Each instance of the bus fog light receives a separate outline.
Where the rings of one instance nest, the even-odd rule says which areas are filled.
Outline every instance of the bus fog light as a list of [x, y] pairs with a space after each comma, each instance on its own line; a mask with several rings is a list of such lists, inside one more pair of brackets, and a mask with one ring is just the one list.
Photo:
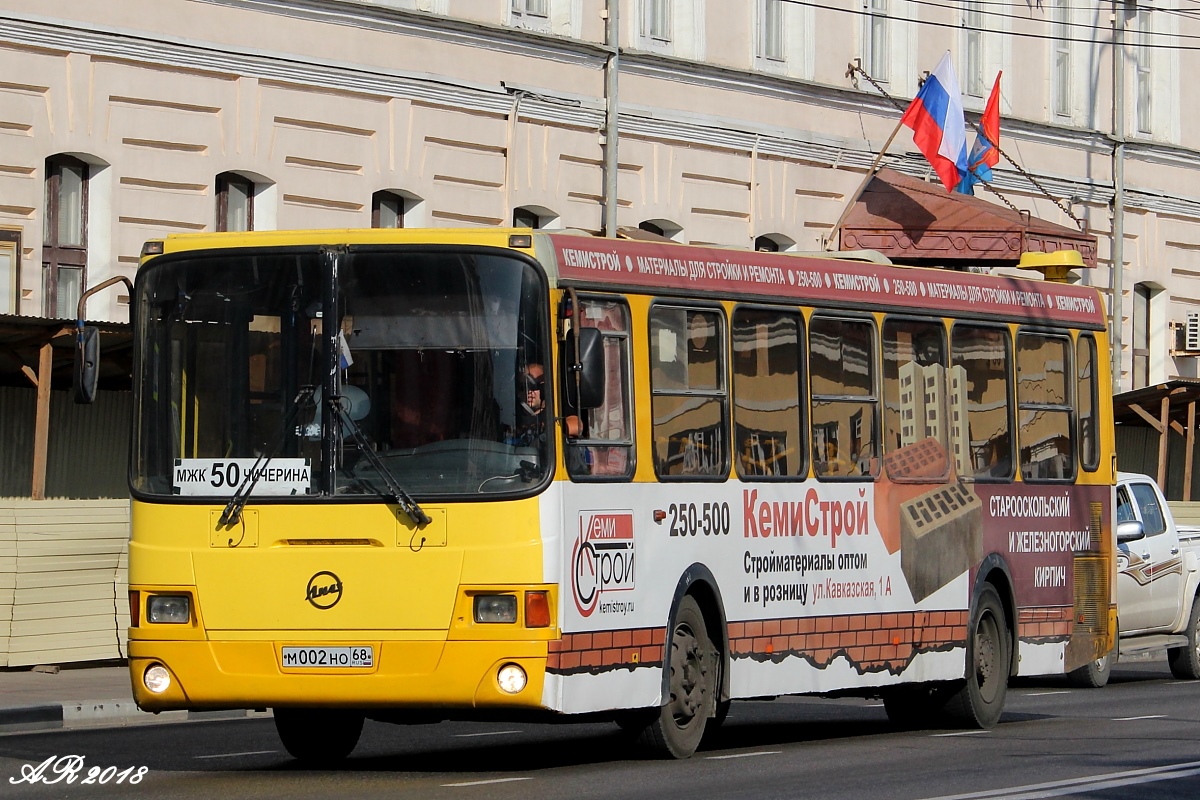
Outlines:
[[474, 598], [474, 618], [476, 623], [515, 623], [517, 619], [517, 599], [515, 595], [479, 595]]
[[151, 595], [147, 601], [147, 621], [152, 623], [169, 624], [187, 624], [190, 620], [190, 597], [186, 595]]
[[509, 694], [516, 694], [522, 691], [525, 687], [527, 683], [527, 676], [525, 672], [519, 665], [513, 664], [506, 664], [499, 669], [497, 677], [498, 683], [502, 691]]
[[169, 672], [162, 664], [153, 664], [146, 669], [143, 676], [143, 682], [146, 688], [151, 692], [156, 694], [160, 694], [164, 692], [170, 687], [171, 681], [171, 677]]

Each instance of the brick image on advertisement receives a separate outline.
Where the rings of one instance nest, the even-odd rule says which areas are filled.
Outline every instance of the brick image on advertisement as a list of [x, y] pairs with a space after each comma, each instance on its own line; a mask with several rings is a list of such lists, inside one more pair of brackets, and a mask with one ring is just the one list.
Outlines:
[[981, 527], [982, 505], [974, 491], [960, 482], [933, 490], [901, 505], [901, 567], [914, 601], [921, 601], [981, 561], [983, 555]]

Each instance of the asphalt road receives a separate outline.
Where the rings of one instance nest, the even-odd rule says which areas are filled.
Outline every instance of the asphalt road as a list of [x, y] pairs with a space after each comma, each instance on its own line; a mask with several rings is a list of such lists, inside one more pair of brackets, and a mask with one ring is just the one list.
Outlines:
[[[611, 724], [550, 725], [458, 723], [400, 726], [369, 722], [358, 747], [341, 769], [322, 772], [300, 770], [281, 748], [270, 719], [193, 722], [101, 729], [68, 729], [0, 737], [0, 797], [290, 798], [411, 798], [580, 800], [647, 797], [767, 800], [782, 798], [992, 800], [1057, 797], [1165, 800], [1200, 797], [1200, 682], [1178, 682], [1161, 661], [1117, 666], [1109, 686], [1101, 690], [1072, 689], [1058, 679], [1014, 681], [1002, 723], [990, 732], [955, 730], [900, 731], [890, 725], [877, 700], [797, 698], [736, 703], [717, 740], [686, 761], [656, 761], [636, 751]], [[78, 780], [47, 785], [55, 776], [48, 768], [37, 783], [20, 780], [44, 760], [71, 755], [83, 756]], [[81, 783], [95, 767], [97, 783]]]

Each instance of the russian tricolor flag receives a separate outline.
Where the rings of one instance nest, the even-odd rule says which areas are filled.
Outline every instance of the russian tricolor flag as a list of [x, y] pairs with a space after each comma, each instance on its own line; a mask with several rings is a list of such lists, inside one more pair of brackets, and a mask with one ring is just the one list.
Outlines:
[[968, 172], [965, 119], [958, 82], [954, 72], [949, 51], [948, 50], [920, 89], [901, 119], [901, 123], [913, 129], [914, 143], [929, 161], [948, 191], [953, 191]]

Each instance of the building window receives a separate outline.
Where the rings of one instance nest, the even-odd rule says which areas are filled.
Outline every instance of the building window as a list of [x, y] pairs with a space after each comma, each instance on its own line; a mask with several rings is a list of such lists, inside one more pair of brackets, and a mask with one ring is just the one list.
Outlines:
[[388, 191], [380, 191], [374, 193], [372, 197], [372, 217], [371, 224], [372, 228], [405, 228], [404, 222], [405, 210], [405, 198]]
[[811, 449], [814, 471], [822, 478], [870, 478], [879, 472], [878, 403], [875, 365], [876, 339], [874, 326], [867, 320], [814, 316], [810, 324], [809, 343], [809, 369], [811, 396]]
[[643, 0], [642, 5], [641, 30], [642, 36], [655, 40], [666, 42], [671, 41], [671, 0]]
[[515, 209], [513, 213], [513, 227], [520, 228], [540, 229], [542, 226], [540, 216], [535, 212], [527, 208], [520, 207]]
[[775, 233], [757, 236], [754, 243], [754, 249], [759, 252], [786, 252], [794, 250], [796, 245], [795, 241], [788, 237], [782, 234]]
[[216, 229], [220, 231], [250, 231], [254, 229], [254, 185], [252, 181], [236, 173], [226, 172], [217, 176], [216, 181], [217, 206]]
[[1145, 283], [1138, 283], [1134, 287], [1132, 324], [1133, 328], [1132, 352], [1133, 360], [1133, 372], [1132, 376], [1134, 389], [1143, 388], [1150, 385], [1151, 298], [1154, 292], [1151, 286]]
[[864, 0], [864, 6], [866, 10], [864, 40], [865, 44], [863, 62], [869, 75], [878, 81], [885, 82], [890, 79], [889, 60], [889, 49], [888, 0]]
[[655, 470], [659, 478], [681, 478], [723, 480], [729, 472], [728, 409], [724, 359], [726, 354], [724, 319], [717, 310], [656, 305], [650, 311], [651, 406], [653, 425], [653, 450]]
[[1152, 134], [1152, 86], [1150, 37], [1152, 33], [1151, 14], [1146, 10], [1138, 10], [1137, 17], [1138, 41], [1135, 51], [1135, 59], [1137, 102], [1136, 112], [1138, 133]]
[[89, 166], [84, 162], [71, 156], [59, 155], [46, 160], [44, 237], [43, 242], [43, 263], [44, 315], [60, 319], [73, 319], [76, 315], [78, 302], [86, 282]]
[[984, 76], [984, 22], [982, 4], [979, 0], [968, 0], [964, 4], [963, 25], [964, 23], [966, 60], [964, 86], [965, 94], [974, 97], [982, 97], [985, 91]]
[[1054, 0], [1051, 10], [1051, 39], [1053, 63], [1052, 84], [1054, 114], [1068, 117], [1071, 113], [1071, 79], [1070, 34], [1068, 23], [1070, 8], [1068, 0]]
[[758, 56], [766, 59], [779, 61], [784, 60], [784, 13], [783, 0], [759, 0], [758, 7]]
[[549, 0], [512, 0], [512, 4], [511, 9], [513, 17], [525, 17], [546, 18], [549, 14]]
[[679, 226], [665, 219], [644, 220], [637, 226], [640, 230], [674, 241], [683, 241], [682, 236], [683, 229]]
[[16, 230], [0, 230], [0, 314], [16, 315], [20, 313], [20, 301], [21, 283], [20, 276], [21, 232]]

